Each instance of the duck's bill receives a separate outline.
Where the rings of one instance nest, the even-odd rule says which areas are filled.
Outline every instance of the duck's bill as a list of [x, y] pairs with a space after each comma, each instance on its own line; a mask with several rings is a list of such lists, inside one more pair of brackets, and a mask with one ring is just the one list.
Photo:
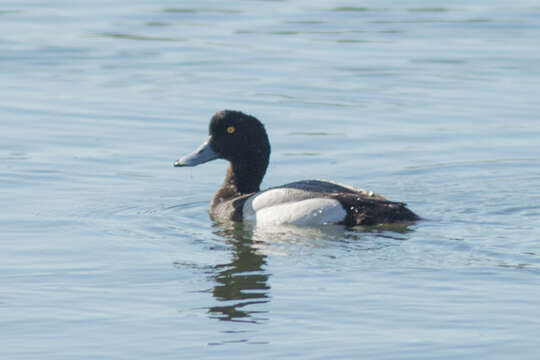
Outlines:
[[175, 167], [190, 166], [195, 166], [219, 158], [218, 154], [213, 150], [210, 144], [210, 138], [206, 141], [198, 148], [192, 153], [185, 156], [173, 163]]

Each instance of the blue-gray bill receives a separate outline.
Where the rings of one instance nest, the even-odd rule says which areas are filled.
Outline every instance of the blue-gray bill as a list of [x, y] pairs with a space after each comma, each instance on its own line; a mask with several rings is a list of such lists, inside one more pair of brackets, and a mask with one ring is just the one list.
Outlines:
[[174, 162], [174, 166], [176, 167], [191, 166], [195, 166], [218, 158], [219, 156], [212, 148], [210, 144], [210, 136], [207, 140], [192, 153], [189, 154]]

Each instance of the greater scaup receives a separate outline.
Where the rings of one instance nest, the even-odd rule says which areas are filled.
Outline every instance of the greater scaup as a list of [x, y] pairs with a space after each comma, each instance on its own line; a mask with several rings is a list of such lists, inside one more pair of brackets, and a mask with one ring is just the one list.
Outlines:
[[269, 162], [270, 144], [263, 124], [256, 118], [238, 111], [224, 110], [215, 114], [210, 121], [208, 138], [197, 150], [174, 163], [175, 167], [194, 166], [219, 158], [227, 160], [230, 164], [223, 184], [215, 194], [210, 205], [210, 214], [213, 219], [219, 221], [238, 221], [251, 220], [259, 224], [284, 224], [311, 225], [331, 223], [349, 226], [360, 225], [372, 225], [396, 223], [408, 223], [420, 218], [406, 207], [404, 203], [393, 202], [378, 194], [368, 191], [329, 181], [319, 180], [307, 180], [295, 182], [261, 191], [260, 186]]

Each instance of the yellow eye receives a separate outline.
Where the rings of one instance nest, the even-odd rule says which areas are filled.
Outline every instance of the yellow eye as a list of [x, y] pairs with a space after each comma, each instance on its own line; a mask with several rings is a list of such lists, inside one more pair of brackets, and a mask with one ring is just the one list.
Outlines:
[[235, 128], [234, 126], [231, 126], [227, 127], [227, 133], [229, 134], [233, 134], [235, 132]]

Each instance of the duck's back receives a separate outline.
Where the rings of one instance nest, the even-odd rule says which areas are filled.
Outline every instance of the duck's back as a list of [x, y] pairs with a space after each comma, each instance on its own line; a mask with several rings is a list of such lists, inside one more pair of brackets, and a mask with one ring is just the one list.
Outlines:
[[[324, 180], [304, 180], [272, 188], [266, 190], [241, 199], [242, 210], [241, 215], [242, 220], [252, 221], [262, 225], [292, 224], [299, 225], [313, 225], [329, 223], [338, 223], [350, 226], [359, 225], [369, 225], [412, 221], [417, 219], [416, 215], [406, 208], [405, 204], [392, 202], [380, 195], [363, 189], [356, 189], [346, 185]], [[240, 205], [237, 198], [236, 209]]]

